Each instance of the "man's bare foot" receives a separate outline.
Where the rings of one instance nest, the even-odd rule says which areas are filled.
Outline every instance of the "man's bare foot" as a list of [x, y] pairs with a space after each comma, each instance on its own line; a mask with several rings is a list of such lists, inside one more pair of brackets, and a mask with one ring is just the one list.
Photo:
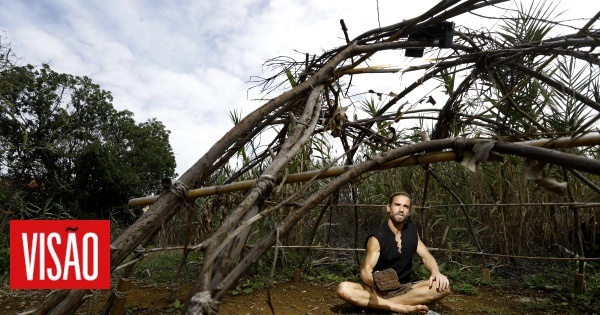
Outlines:
[[418, 313], [427, 314], [428, 310], [428, 307], [424, 305], [400, 305], [397, 309], [396, 311], [400, 313], [407, 314], [414, 313]]

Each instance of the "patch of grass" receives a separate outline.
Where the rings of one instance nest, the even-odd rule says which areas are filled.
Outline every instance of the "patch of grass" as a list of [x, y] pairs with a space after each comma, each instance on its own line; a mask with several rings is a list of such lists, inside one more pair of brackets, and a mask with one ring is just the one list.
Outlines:
[[338, 274], [342, 275], [343, 276], [351, 276], [356, 273], [356, 266], [353, 264], [342, 263], [338, 262], [334, 262], [331, 266], [331, 270]]
[[234, 296], [241, 294], [246, 294], [246, 295], [259, 290], [262, 288], [266, 287], [268, 279], [264, 278], [254, 277], [250, 277], [240, 281], [238, 285], [232, 290], [229, 293]]
[[525, 279], [525, 285], [530, 288], [538, 289], [546, 287], [545, 286], [545, 279], [544, 275], [537, 274], [533, 274], [531, 275]]
[[[181, 262], [182, 256], [181, 252], [163, 252], [153, 253], [144, 258], [135, 268], [133, 276], [136, 279], [146, 281], [155, 285], [170, 285], [173, 281], [177, 270]], [[181, 272], [179, 281], [194, 281], [198, 275], [198, 257], [194, 252], [189, 254], [186, 264]]]
[[588, 290], [583, 294], [576, 294], [571, 291], [567, 292], [566, 288], [561, 294], [557, 294], [563, 301], [562, 306], [565, 307], [569, 305], [573, 305], [575, 309], [592, 314], [596, 314], [598, 310], [598, 301], [600, 301], [600, 292], [599, 288], [590, 288], [588, 284]]
[[303, 278], [309, 281], [332, 282], [342, 282], [347, 280], [347, 278], [342, 276], [338, 274], [333, 273], [328, 270], [315, 270], [303, 275]]
[[479, 306], [477, 309], [478, 314], [479, 313], [486, 314], [496, 314], [497, 312], [494, 308], [483, 306]]
[[477, 295], [478, 291], [476, 287], [470, 284], [466, 283], [457, 283], [452, 286], [452, 290], [456, 293], [466, 295]]
[[597, 312], [598, 308], [597, 304], [600, 299], [600, 275], [595, 268], [589, 268], [586, 277], [587, 291], [582, 294], [575, 294], [573, 291], [574, 274], [572, 269], [566, 269], [563, 265], [555, 264], [546, 264], [542, 267], [533, 265], [526, 265], [525, 271], [519, 283], [522, 288], [526, 290], [535, 290], [537, 294], [543, 294], [545, 299], [533, 299], [530, 301], [521, 301], [520, 305], [525, 309], [529, 311], [551, 311], [562, 313], [592, 313]]
[[548, 310], [551, 305], [550, 301], [547, 299], [532, 299], [529, 301], [524, 302], [526, 301], [519, 302], [523, 310], [534, 311], [544, 311]]
[[360, 281], [355, 265], [346, 263], [335, 262], [333, 264], [316, 268], [311, 268], [307, 270], [303, 273], [303, 279], [310, 281], [331, 282], [354, 281]]
[[[467, 261], [468, 265], [459, 264], [457, 263], [439, 262], [439, 267], [442, 274], [446, 275], [450, 281], [451, 287], [453, 287], [455, 283], [467, 283], [476, 286], [487, 285], [491, 284], [484, 281], [483, 272], [483, 267], [476, 264], [478, 261]], [[428, 279], [430, 274], [426, 267], [421, 263], [416, 263], [413, 268], [414, 279]], [[491, 282], [494, 283], [495, 280]]]
[[449, 297], [444, 300], [445, 301], [449, 303], [455, 303], [459, 300], [457, 298]]

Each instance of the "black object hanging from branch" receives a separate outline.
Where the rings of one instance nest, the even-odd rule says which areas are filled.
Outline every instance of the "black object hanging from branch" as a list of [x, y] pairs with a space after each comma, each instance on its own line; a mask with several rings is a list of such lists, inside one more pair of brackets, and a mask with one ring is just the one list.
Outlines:
[[[410, 41], [423, 41], [434, 42], [434, 40], [438, 40], [438, 48], [451, 48], [452, 46], [454, 34], [454, 22], [445, 21], [426, 27], [419, 31], [409, 34], [408, 39]], [[407, 48], [405, 51], [405, 57], [422, 57], [424, 52], [424, 48]]]

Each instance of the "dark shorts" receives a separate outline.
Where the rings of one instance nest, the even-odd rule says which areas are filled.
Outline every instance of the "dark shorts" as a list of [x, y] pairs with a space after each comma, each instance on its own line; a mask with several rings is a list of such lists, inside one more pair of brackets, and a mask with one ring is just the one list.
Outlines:
[[384, 298], [390, 298], [402, 295], [406, 293], [412, 289], [412, 286], [421, 281], [414, 281], [412, 282], [405, 283], [400, 285], [400, 288], [394, 290], [381, 292], [383, 291], [381, 291], [375, 290], [378, 295]]

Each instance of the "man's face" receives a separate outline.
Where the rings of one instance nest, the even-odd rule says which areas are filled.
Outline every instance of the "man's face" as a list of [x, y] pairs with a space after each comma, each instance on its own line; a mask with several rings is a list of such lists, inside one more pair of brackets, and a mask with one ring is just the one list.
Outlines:
[[387, 209], [389, 216], [393, 223], [403, 223], [408, 217], [410, 213], [411, 200], [406, 196], [400, 195], [394, 197], [391, 205], [387, 205]]

